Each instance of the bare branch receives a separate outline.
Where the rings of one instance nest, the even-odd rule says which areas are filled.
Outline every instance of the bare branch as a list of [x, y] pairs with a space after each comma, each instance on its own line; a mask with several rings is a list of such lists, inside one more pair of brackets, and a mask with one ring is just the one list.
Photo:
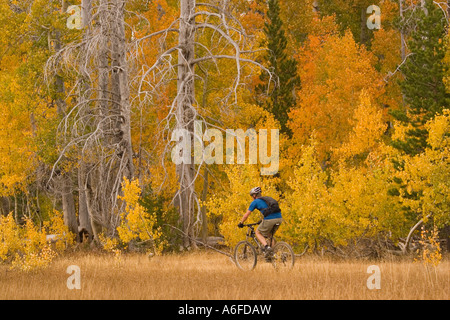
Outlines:
[[408, 53], [405, 58], [397, 67], [393, 72], [389, 71], [385, 78], [383, 80], [387, 83], [391, 77], [395, 75], [400, 69], [402, 66], [406, 61], [409, 56], [413, 55], [413, 53]]

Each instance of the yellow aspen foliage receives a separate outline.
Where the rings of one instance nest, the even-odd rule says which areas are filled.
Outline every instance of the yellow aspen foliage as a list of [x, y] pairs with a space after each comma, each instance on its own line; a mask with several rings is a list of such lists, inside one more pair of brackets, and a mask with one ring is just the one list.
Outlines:
[[327, 176], [318, 163], [314, 139], [309, 146], [303, 146], [301, 152], [301, 159], [295, 167], [293, 171], [293, 175], [288, 179], [288, 184], [292, 191], [286, 194], [285, 201], [282, 202], [283, 208], [283, 218], [286, 223], [284, 227], [286, 230], [285, 235], [290, 242], [303, 246], [307, 244], [311, 248], [315, 247], [316, 240], [327, 237], [328, 232], [329, 210], [328, 205], [330, 198], [326, 185]]
[[391, 186], [390, 180], [393, 170], [391, 165], [386, 161], [381, 161], [373, 164], [369, 164], [367, 169], [351, 167], [341, 164], [337, 170], [332, 172], [329, 190], [331, 198], [330, 204], [334, 209], [330, 211], [335, 214], [335, 228], [340, 231], [335, 234], [337, 243], [345, 243], [346, 240], [352, 240], [362, 236], [369, 237], [375, 237], [380, 234], [390, 234], [391, 239], [398, 239], [405, 230], [406, 219], [400, 212], [396, 199], [394, 199], [388, 195], [387, 191]]
[[436, 268], [442, 260], [442, 252], [439, 241], [438, 229], [434, 224], [433, 229], [430, 233], [422, 226], [421, 233], [421, 237], [419, 241], [421, 248], [417, 250], [417, 257], [414, 261], [421, 261], [425, 266], [430, 265]]
[[[46, 267], [50, 264], [57, 255], [73, 243], [73, 235], [69, 233], [68, 229], [64, 224], [62, 215], [56, 211], [50, 221], [44, 222], [44, 228], [40, 229], [30, 218], [25, 218], [25, 222], [22, 226], [15, 223], [12, 212], [5, 217], [0, 215], [0, 232], [1, 236], [0, 249], [0, 260], [4, 262], [12, 262], [12, 267], [24, 271], [29, 271]], [[53, 234], [57, 237], [50, 243], [47, 239], [48, 232]]]
[[20, 238], [19, 229], [16, 224], [14, 220], [13, 214], [12, 212], [6, 216], [0, 215], [0, 260], [5, 261], [15, 252], [20, 248]]
[[120, 265], [121, 260], [122, 252], [120, 248], [120, 244], [118, 239], [109, 237], [102, 233], [103, 234], [99, 234], [99, 240], [101, 244], [103, 249], [108, 252], [110, 252], [114, 254], [115, 263]]
[[126, 203], [125, 210], [120, 215], [121, 221], [117, 229], [120, 241], [127, 245], [130, 241], [145, 242], [150, 242], [152, 247], [153, 253], [159, 253], [163, 250], [165, 243], [159, 240], [162, 234], [161, 228], [156, 226], [157, 220], [155, 214], [147, 212], [145, 208], [138, 202], [141, 195], [141, 189], [139, 185], [139, 180], [137, 179], [131, 181], [124, 177], [124, 181], [122, 183], [123, 196], [119, 196], [118, 198]]
[[24, 107], [31, 103], [31, 99], [26, 98], [26, 94], [22, 93], [23, 89], [11, 74], [0, 73], [0, 90], [3, 94], [0, 97], [0, 125], [2, 129], [0, 131], [0, 154], [1, 158], [0, 165], [0, 194], [3, 196], [10, 196], [16, 191], [23, 191], [33, 171], [36, 167], [36, 162], [33, 156], [34, 150], [31, 137], [31, 128], [29, 111]]
[[69, 230], [68, 226], [64, 222], [63, 213], [59, 211], [54, 209], [53, 214], [48, 221], [44, 221], [43, 224], [44, 229], [47, 234], [52, 234], [57, 236], [54, 243], [53, 247], [58, 253], [62, 252], [66, 249], [73, 245], [75, 241], [75, 236]]
[[[342, 36], [335, 34], [326, 37], [310, 36], [305, 46], [299, 55], [300, 77], [302, 81], [302, 88], [298, 93], [298, 100], [297, 107], [290, 112], [290, 127], [293, 133], [293, 142], [300, 146], [307, 143], [314, 130], [316, 136], [318, 157], [319, 161], [327, 161], [333, 148], [337, 148], [345, 141], [352, 129], [351, 118], [359, 104], [361, 90], [365, 90], [375, 103], [383, 93], [383, 82], [380, 74], [374, 67], [375, 58], [373, 54], [366, 50], [364, 46], [356, 44], [349, 30]], [[294, 157], [300, 151], [296, 149], [292, 151]]]
[[280, 14], [281, 18], [284, 23], [284, 27], [286, 31], [287, 36], [289, 39], [288, 43], [292, 46], [301, 42], [307, 34], [314, 32], [314, 23], [311, 21], [319, 15], [312, 10], [314, 0], [306, 0], [302, 1], [290, 0], [284, 0], [280, 2]]
[[21, 244], [20, 248], [16, 253], [13, 261], [12, 262], [12, 266], [23, 271], [29, 271], [34, 269], [46, 267], [56, 256], [56, 252], [52, 250], [46, 239], [46, 235], [44, 232], [40, 232], [30, 218], [25, 218], [25, 224], [21, 231]]
[[450, 146], [450, 140], [448, 134], [450, 131], [450, 110], [444, 110], [442, 115], [438, 115], [431, 121], [425, 126], [428, 130], [428, 142], [431, 148], [431, 150], [444, 152], [447, 151]]
[[230, 1], [234, 4], [235, 8], [235, 12], [233, 12], [238, 18], [246, 32], [248, 34], [262, 33], [262, 29], [264, 28], [264, 15], [261, 13], [264, 12], [266, 8], [265, 3], [257, 1], [235, 0]]
[[402, 73], [397, 70], [398, 66], [402, 63], [401, 48], [400, 50], [401, 36], [400, 31], [394, 27], [395, 21], [398, 17], [399, 10], [398, 3], [390, 1], [383, 1], [379, 3], [382, 14], [382, 19], [381, 28], [373, 33], [373, 38], [371, 42], [371, 51], [378, 59], [376, 65], [386, 82], [385, 91], [379, 102], [387, 107], [384, 109], [383, 119], [388, 122], [391, 118], [388, 114], [387, 110], [396, 110], [402, 107], [402, 103], [403, 99], [399, 81], [403, 78]]
[[450, 149], [450, 110], [444, 110], [442, 114], [437, 116], [426, 124], [426, 128], [429, 132], [428, 143], [429, 145], [424, 152], [413, 157], [409, 156], [405, 156], [402, 158], [404, 162], [404, 170], [399, 172], [398, 176], [404, 184], [404, 188], [401, 189], [401, 195], [400, 200], [403, 205], [408, 207], [420, 217], [425, 217], [432, 213], [435, 222], [440, 226], [450, 222]]
[[291, 242], [303, 247], [307, 244], [310, 248], [321, 249], [330, 245], [337, 246], [345, 246], [351, 241], [363, 236], [368, 237], [376, 236], [381, 233], [390, 234], [392, 238], [398, 238], [404, 232], [405, 218], [398, 213], [399, 209], [395, 199], [389, 196], [386, 191], [390, 186], [389, 178], [392, 174], [392, 169], [388, 161], [383, 161], [376, 159], [375, 163], [370, 163], [366, 169], [351, 167], [341, 164], [338, 169], [329, 173], [322, 170], [317, 156], [316, 141], [312, 139], [310, 145], [302, 146], [301, 158], [294, 169], [294, 173], [288, 182], [291, 192], [287, 192], [283, 203], [286, 210], [283, 216], [287, 223], [287, 229], [285, 235]]
[[[397, 67], [401, 62], [400, 49], [399, 51], [398, 43], [400, 40], [400, 35], [398, 31], [393, 29], [385, 30], [387, 29], [382, 28], [375, 33], [371, 48], [373, 53], [378, 57], [380, 65], [380, 70], [383, 74], [387, 74], [390, 72], [394, 72]], [[392, 40], [394, 41], [387, 41]]]
[[383, 115], [381, 110], [371, 103], [370, 97], [365, 90], [362, 90], [360, 94], [360, 102], [357, 108], [355, 109], [353, 119], [354, 125], [352, 131], [350, 132], [348, 142], [346, 142], [340, 147], [335, 150], [335, 154], [340, 158], [349, 159], [361, 154], [367, 154], [375, 149], [380, 142], [383, 134], [388, 126], [383, 121]]

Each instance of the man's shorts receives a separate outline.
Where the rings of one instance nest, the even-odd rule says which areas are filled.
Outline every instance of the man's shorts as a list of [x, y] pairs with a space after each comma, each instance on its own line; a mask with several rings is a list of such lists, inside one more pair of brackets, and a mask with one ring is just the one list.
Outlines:
[[283, 220], [281, 219], [283, 218], [276, 218], [274, 219], [266, 219], [262, 220], [262, 223], [258, 226], [257, 230], [265, 237], [269, 237], [273, 228], [274, 225], [277, 224], [281, 224]]

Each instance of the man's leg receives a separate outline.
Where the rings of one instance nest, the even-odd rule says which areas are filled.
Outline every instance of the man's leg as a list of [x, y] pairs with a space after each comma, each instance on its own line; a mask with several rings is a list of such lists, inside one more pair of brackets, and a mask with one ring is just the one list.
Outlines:
[[275, 241], [273, 236], [271, 237], [272, 239], [270, 244], [267, 243], [266, 238], [271, 236], [275, 224], [279, 224], [283, 223], [281, 218], [276, 218], [278, 219], [263, 220], [261, 224], [257, 228], [255, 233], [258, 239], [263, 245], [264, 246], [268, 245], [272, 247], [273, 247]]
[[255, 234], [257, 238], [261, 243], [264, 246], [268, 245], [267, 244], [267, 242], [265, 238], [257, 228], [255, 231]]
[[275, 244], [275, 240], [273, 236], [271, 239], [271, 243], [269, 244], [272, 248]]
[[[282, 223], [283, 220], [280, 218], [276, 218], [278, 219], [274, 219], [274, 226], [271, 228], [273, 228], [271, 232], [271, 243], [269, 245], [272, 247], [274, 247], [275, 243], [275, 234], [279, 227]], [[278, 224], [278, 227], [275, 227], [276, 224]]]
[[266, 246], [271, 245], [266, 242], [266, 236], [268, 236], [273, 226], [272, 225], [272, 221], [270, 220], [263, 220], [262, 222], [255, 231], [255, 234], [257, 238], [265, 248]]

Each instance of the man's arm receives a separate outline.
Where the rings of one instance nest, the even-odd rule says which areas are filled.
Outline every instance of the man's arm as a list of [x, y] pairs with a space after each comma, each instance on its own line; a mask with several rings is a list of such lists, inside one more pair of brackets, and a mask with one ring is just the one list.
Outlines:
[[247, 211], [244, 215], [241, 220], [241, 223], [244, 223], [248, 217], [251, 213], [253, 211], [248, 210]]

